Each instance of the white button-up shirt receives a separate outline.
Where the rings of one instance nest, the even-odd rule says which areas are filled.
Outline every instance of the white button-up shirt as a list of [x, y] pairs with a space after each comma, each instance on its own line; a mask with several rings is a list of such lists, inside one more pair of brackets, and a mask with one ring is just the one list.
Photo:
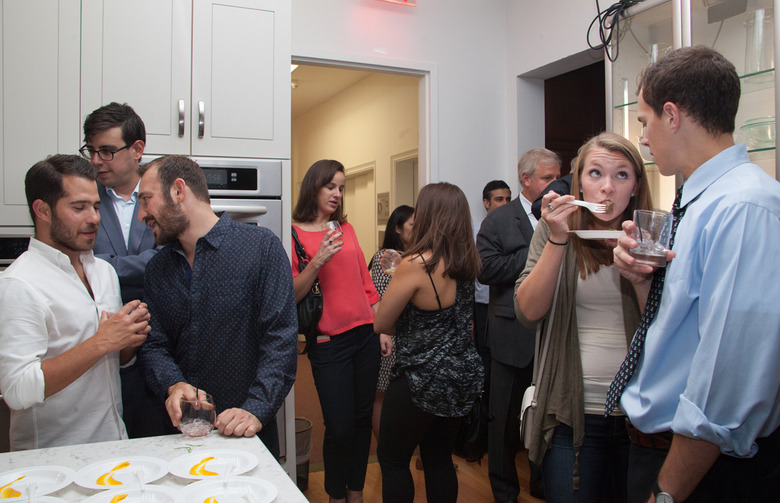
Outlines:
[[106, 191], [112, 200], [114, 209], [121, 226], [121, 227], [126, 248], [129, 246], [130, 229], [133, 219], [140, 182], [138, 182], [129, 200], [126, 200], [115, 192], [113, 188], [106, 187]]
[[108, 262], [95, 259], [91, 251], [80, 255], [86, 277], [94, 294], [94, 300], [78, 276], [67, 255], [31, 237], [29, 250], [21, 255], [0, 277], [0, 389], [11, 410], [11, 450], [29, 449], [123, 439], [127, 437], [122, 415], [118, 352], [106, 355], [76, 380], [58, 393], [44, 398], [44, 375], [40, 365], [44, 359], [58, 356], [94, 335], [98, 328], [100, 313], [105, 310], [114, 312], [122, 303], [117, 275]]

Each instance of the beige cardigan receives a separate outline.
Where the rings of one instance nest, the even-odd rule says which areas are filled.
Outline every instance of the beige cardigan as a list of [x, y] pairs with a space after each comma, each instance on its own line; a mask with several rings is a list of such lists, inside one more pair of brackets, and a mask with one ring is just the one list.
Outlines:
[[[573, 429], [573, 446], [575, 454], [574, 477], [574, 488], [579, 489], [578, 455], [584, 440], [584, 398], [582, 368], [577, 326], [575, 300], [579, 272], [573, 246], [566, 245], [562, 268], [561, 283], [558, 295], [548, 352], [543, 373], [537, 380], [538, 392], [537, 409], [534, 417], [535, 435], [529, 448], [529, 457], [535, 464], [541, 464], [545, 454], [549, 448], [555, 427], [564, 423]], [[621, 292], [624, 323], [627, 345], [629, 344], [638, 326], [641, 314], [633, 285], [621, 276]], [[532, 239], [525, 268], [515, 283], [515, 292], [537, 263], [550, 235], [550, 230], [544, 221], [540, 221]], [[518, 307], [515, 296], [515, 314], [525, 326], [531, 327], [549, 318], [549, 312], [540, 320], [529, 320]], [[545, 344], [543, 335], [540, 346]]]

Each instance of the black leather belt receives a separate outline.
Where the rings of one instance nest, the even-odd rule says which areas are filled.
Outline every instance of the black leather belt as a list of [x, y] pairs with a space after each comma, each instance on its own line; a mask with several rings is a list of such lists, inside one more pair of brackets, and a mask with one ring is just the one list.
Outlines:
[[630, 421], [626, 418], [626, 426], [629, 437], [632, 443], [639, 446], [664, 451], [669, 451], [672, 442], [673, 434], [671, 430], [653, 434], [645, 434], [632, 425]]

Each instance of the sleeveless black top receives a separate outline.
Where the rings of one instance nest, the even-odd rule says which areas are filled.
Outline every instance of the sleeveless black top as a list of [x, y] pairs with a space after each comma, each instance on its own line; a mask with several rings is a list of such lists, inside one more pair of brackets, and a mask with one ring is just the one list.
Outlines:
[[478, 393], [482, 390], [484, 378], [484, 368], [472, 340], [472, 325], [474, 289], [474, 281], [457, 281], [455, 302], [451, 306], [442, 309], [435, 286], [434, 290], [440, 309], [432, 311], [423, 310], [410, 303], [406, 306], [396, 322], [395, 348], [398, 355], [392, 376], [405, 375], [409, 384], [413, 403], [423, 411], [442, 417], [462, 417], [470, 410]]

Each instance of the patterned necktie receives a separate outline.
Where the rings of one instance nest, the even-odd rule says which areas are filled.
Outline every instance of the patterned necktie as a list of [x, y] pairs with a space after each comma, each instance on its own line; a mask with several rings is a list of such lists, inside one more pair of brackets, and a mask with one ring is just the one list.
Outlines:
[[[605, 415], [609, 416], [616, 407], [623, 392], [628, 382], [635, 372], [645, 340], [648, 328], [654, 319], [660, 305], [666, 271], [666, 267], [660, 267], [655, 270], [645, 308], [641, 317], [639, 325], [627, 353], [626, 357], [608, 390], [605, 406]], [[679, 187], [672, 209], [673, 220], [669, 248], [672, 248], [678, 224], [685, 212], [685, 208], [680, 209], [680, 203], [683, 187]]]

